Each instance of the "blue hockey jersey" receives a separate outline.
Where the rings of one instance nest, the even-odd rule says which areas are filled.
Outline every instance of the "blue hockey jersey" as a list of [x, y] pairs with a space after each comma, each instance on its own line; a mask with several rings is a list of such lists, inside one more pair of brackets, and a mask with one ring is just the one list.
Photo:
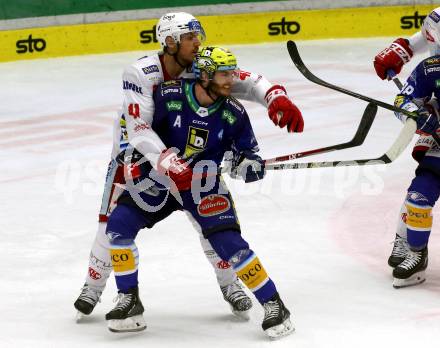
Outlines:
[[[422, 60], [413, 71], [402, 89], [395, 99], [395, 106], [412, 112], [417, 111], [420, 107], [424, 106], [432, 110], [431, 108], [438, 110], [438, 100], [440, 97], [440, 55], [436, 55]], [[413, 157], [420, 163], [418, 168], [425, 168], [440, 174], [440, 149], [430, 135], [421, 135], [416, 144], [413, 150]], [[395, 114], [400, 120], [404, 121], [407, 117], [399, 112]]]
[[[422, 106], [433, 97], [439, 99], [440, 95], [440, 56], [432, 56], [421, 61], [413, 71], [407, 80], [407, 81], [401, 92], [396, 97], [395, 102], [395, 106], [407, 109], [408, 103], [415, 103], [418, 107]], [[396, 114], [401, 120], [403, 115]]]
[[194, 95], [194, 88], [196, 81], [183, 79], [168, 81], [159, 85], [154, 93], [155, 110], [152, 127], [164, 143], [167, 148], [176, 147], [179, 151], [178, 155], [185, 159], [193, 159], [192, 164], [200, 160], [212, 160], [219, 166], [226, 151], [232, 151], [234, 155], [249, 151], [254, 152], [258, 151], [258, 145], [247, 114], [243, 106], [234, 97], [220, 98], [207, 108], [200, 106]]

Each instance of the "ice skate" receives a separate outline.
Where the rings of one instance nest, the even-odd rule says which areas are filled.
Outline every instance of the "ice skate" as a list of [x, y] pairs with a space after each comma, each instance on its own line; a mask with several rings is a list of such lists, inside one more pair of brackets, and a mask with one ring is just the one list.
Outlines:
[[277, 292], [272, 298], [263, 305], [264, 307], [265, 313], [262, 325], [262, 327], [265, 332], [271, 339], [276, 339], [288, 335], [294, 331], [294, 327], [290, 320], [290, 313], [280, 298]]
[[98, 302], [100, 302], [100, 298], [103, 291], [101, 291], [89, 286], [86, 282], [82, 288], [79, 296], [74, 303], [74, 307], [78, 310], [76, 320], [79, 321], [86, 315], [92, 314], [91, 313]]
[[427, 267], [428, 263], [428, 250], [426, 247], [420, 251], [413, 251], [409, 250], [406, 257], [404, 261], [397, 266], [393, 271], [393, 278], [394, 276], [393, 287], [396, 288], [400, 288], [420, 284], [426, 280], [425, 275], [425, 271]]
[[249, 312], [252, 307], [252, 302], [251, 300], [244, 291], [243, 287], [240, 283], [238, 278], [234, 282], [228, 285], [221, 288], [225, 301], [229, 303], [232, 313], [239, 318], [245, 320], [249, 320]]
[[110, 331], [119, 333], [120, 332], [134, 332], [146, 329], [146, 324], [143, 315], [144, 309], [138, 294], [138, 287], [130, 289], [128, 293], [119, 293], [117, 299], [118, 302], [113, 310], [106, 314], [106, 319], [108, 322], [108, 327]]
[[409, 250], [409, 246], [407, 240], [403, 238], [396, 234], [393, 247], [391, 254], [388, 259], [388, 265], [393, 268], [397, 267], [397, 266], [405, 260], [405, 257]]

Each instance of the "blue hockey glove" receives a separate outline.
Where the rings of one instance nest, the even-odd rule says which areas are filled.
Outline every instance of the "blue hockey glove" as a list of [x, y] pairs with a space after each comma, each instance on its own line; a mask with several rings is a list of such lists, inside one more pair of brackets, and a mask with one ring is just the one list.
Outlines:
[[436, 114], [434, 113], [430, 113], [426, 108], [422, 107], [417, 112], [419, 116], [418, 116], [416, 121], [417, 123], [417, 129], [422, 132], [430, 135], [435, 134], [438, 128], [440, 127], [438, 119]]
[[231, 175], [232, 178], [240, 177], [247, 183], [257, 181], [264, 178], [266, 173], [264, 161], [261, 158], [261, 157], [250, 151], [245, 151], [235, 158], [234, 159], [232, 164]]

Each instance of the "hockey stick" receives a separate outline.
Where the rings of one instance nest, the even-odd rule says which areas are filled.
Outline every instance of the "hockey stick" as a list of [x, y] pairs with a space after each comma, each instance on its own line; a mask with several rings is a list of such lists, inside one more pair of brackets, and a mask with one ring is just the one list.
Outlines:
[[354, 136], [350, 141], [343, 143], [320, 148], [292, 154], [280, 156], [274, 158], [266, 159], [264, 164], [269, 164], [277, 162], [286, 161], [296, 159], [313, 155], [325, 153], [349, 148], [359, 146], [363, 143], [368, 133], [375, 118], [377, 111], [377, 106], [373, 103], [369, 103], [366, 108], [362, 116], [361, 120]]
[[[375, 104], [391, 111], [405, 114], [408, 117], [414, 119], [418, 116], [417, 113], [412, 112], [408, 112], [408, 111], [383, 102], [340, 87], [326, 82], [322, 80], [313, 74], [305, 65], [302, 60], [300, 56], [296, 45], [293, 41], [289, 40], [287, 43], [287, 48], [290, 56], [293, 62], [298, 69], [303, 75], [307, 79], [317, 84], [340, 92], [368, 102], [371, 102]], [[433, 138], [437, 143], [440, 147], [440, 139], [437, 134], [433, 134]]]
[[404, 150], [411, 141], [417, 128], [416, 122], [412, 118], [408, 118], [404, 126], [395, 141], [385, 154], [377, 158], [350, 160], [338, 161], [320, 162], [298, 163], [288, 163], [272, 164], [266, 165], [266, 170], [300, 169], [311, 168], [333, 167], [340, 166], [355, 166], [364, 165], [385, 164], [393, 162]]
[[400, 91], [402, 90], [403, 86], [403, 85], [394, 72], [395, 71], [389, 70], [387, 72], [389, 77], [390, 77], [395, 84], [399, 90]]

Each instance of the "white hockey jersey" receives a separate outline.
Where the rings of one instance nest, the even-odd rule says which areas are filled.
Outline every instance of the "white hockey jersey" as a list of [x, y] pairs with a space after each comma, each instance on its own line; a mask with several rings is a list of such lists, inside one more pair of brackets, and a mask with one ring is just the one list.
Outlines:
[[[158, 136], [151, 128], [154, 111], [153, 88], [162, 82], [171, 79], [166, 71], [164, 71], [163, 58], [159, 53], [140, 59], [125, 69], [122, 76], [123, 100], [122, 110], [120, 110], [114, 126], [114, 138], [112, 155], [113, 159], [130, 144], [140, 152], [156, 167], [159, 155], [166, 147]], [[267, 79], [257, 74], [240, 71], [237, 75], [232, 90], [232, 95], [239, 99], [243, 99], [257, 102], [266, 107], [265, 95], [267, 90], [272, 86]], [[179, 77], [184, 78], [194, 78], [195, 74], [186, 69]]]
[[440, 31], [439, 33], [440, 25], [440, 7], [431, 11], [428, 15], [424, 20], [421, 30], [409, 38], [409, 43], [412, 50], [414, 54], [419, 54], [423, 52], [428, 49], [431, 56], [440, 54]]
[[414, 54], [419, 54], [423, 53], [427, 50], [429, 50], [430, 56], [436, 55], [440, 55], [440, 46], [436, 43], [428, 39], [423, 31], [419, 31], [408, 39], [409, 41], [410, 46], [413, 51]]

